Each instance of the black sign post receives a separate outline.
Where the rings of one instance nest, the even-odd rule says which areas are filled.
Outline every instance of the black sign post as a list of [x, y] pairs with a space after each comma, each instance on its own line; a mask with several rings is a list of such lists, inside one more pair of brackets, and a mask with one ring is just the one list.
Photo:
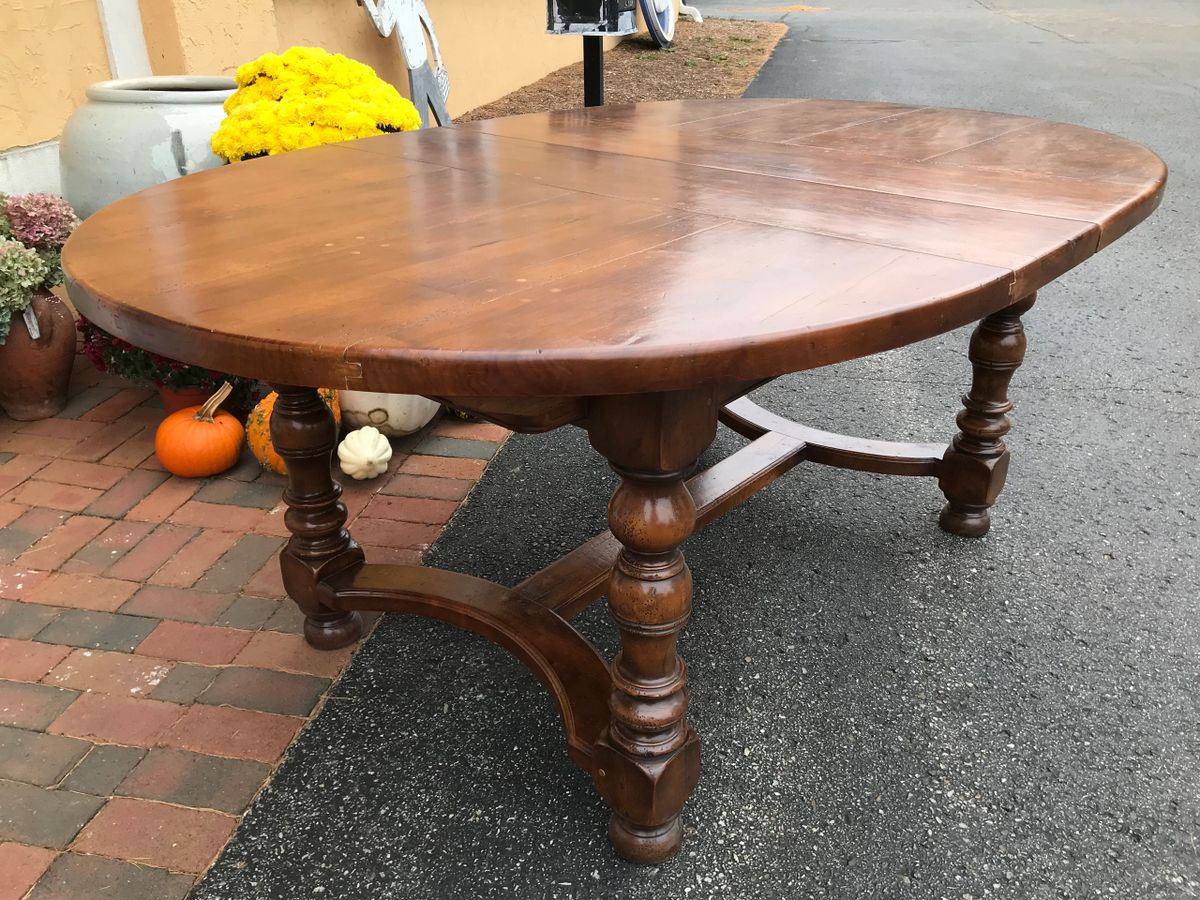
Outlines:
[[579, 35], [583, 36], [584, 84], [584, 106], [604, 105], [603, 38], [636, 33], [636, 0], [548, 0], [548, 33], [563, 35]]
[[584, 103], [585, 107], [602, 106], [604, 100], [603, 37], [594, 35], [584, 35], [583, 40], [583, 59]]

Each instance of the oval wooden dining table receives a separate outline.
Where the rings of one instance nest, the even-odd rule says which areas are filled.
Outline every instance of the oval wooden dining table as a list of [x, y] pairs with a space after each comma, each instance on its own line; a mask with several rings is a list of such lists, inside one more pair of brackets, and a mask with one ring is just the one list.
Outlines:
[[[414, 613], [458, 624], [508, 648], [548, 687], [562, 714], [568, 751], [612, 808], [610, 835], [617, 851], [633, 861], [662, 861], [681, 845], [680, 812], [701, 771], [698, 736], [688, 722], [687, 670], [675, 647], [691, 608], [692, 579], [679, 547], [687, 537], [803, 460], [870, 472], [936, 477], [946, 500], [939, 523], [954, 535], [982, 536], [1007, 473], [1008, 385], [1026, 350], [1021, 321], [1039, 289], [1119, 238], [1156, 209], [1167, 177], [1162, 160], [1139, 144], [1087, 128], [992, 112], [825, 100], [672, 101], [537, 114], [355, 141], [256, 160], [175, 180], [115, 203], [83, 222], [63, 251], [70, 296], [87, 318], [132, 343], [180, 360], [271, 382], [280, 393], [270, 431], [289, 472], [286, 521], [292, 537], [280, 556], [286, 590], [306, 615], [306, 637], [316, 648], [341, 648], [361, 636], [360, 609]], [[338, 430], [316, 387], [425, 394], [525, 433], [578, 425], [621, 478], [609, 505], [609, 530], [512, 588], [435, 568], [370, 564], [349, 534], [330, 464]], [[745, 395], [771, 378], [901, 347], [978, 321], [968, 350], [973, 374], [949, 444], [905, 444], [840, 436], [788, 421], [756, 405]], [[618, 627], [622, 648], [609, 663], [568, 621], [602, 595]], [[751, 442], [703, 473], [693, 469], [722, 421]]]

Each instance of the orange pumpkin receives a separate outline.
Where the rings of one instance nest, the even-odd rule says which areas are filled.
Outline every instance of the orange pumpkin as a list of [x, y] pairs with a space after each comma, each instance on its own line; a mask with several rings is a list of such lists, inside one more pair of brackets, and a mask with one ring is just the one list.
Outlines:
[[[256, 405], [247, 420], [246, 439], [253, 455], [265, 469], [281, 474], [287, 474], [286, 464], [274, 449], [270, 434], [270, 420], [277, 397], [277, 392], [271, 392]], [[341, 421], [340, 407], [336, 390], [323, 388], [318, 391], [333, 413], [335, 421], [339, 426]]]
[[239, 459], [244, 429], [236, 417], [217, 408], [231, 393], [232, 386], [227, 381], [203, 405], [186, 407], [168, 416], [158, 427], [155, 438], [155, 452], [159, 462], [170, 472], [181, 477], [203, 477], [220, 473], [234, 466]]

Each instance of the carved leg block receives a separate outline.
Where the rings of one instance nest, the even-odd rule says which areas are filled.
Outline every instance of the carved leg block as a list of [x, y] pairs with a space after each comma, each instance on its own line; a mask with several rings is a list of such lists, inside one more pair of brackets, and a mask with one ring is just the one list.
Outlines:
[[289, 484], [283, 496], [287, 509], [284, 522], [293, 536], [279, 557], [285, 590], [305, 614], [305, 637], [309, 644], [318, 649], [338, 649], [354, 642], [363, 634], [360, 614], [332, 607], [333, 592], [322, 584], [326, 579], [363, 566], [363, 552], [344, 529], [347, 513], [340, 499], [341, 488], [331, 478], [331, 461], [338, 433], [332, 413], [315, 389], [280, 385], [271, 421], [272, 443], [287, 465]]
[[971, 337], [969, 356], [973, 369], [972, 386], [963, 399], [963, 408], [957, 416], [958, 431], [944, 455], [939, 475], [939, 485], [948, 500], [938, 521], [945, 531], [965, 537], [982, 537], [990, 528], [990, 508], [996, 501], [1005, 483], [1009, 464], [1009, 453], [1003, 438], [1012, 426], [1008, 415], [1014, 407], [1008, 397], [1008, 388], [1012, 377], [1025, 356], [1026, 340], [1020, 317], [1032, 307], [1037, 296], [1033, 294], [1005, 309], [982, 319]]

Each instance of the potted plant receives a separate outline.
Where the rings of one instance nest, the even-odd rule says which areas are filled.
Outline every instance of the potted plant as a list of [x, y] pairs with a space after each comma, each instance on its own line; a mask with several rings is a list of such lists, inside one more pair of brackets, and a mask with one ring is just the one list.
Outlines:
[[211, 139], [212, 151], [231, 164], [284, 152], [392, 132], [418, 130], [422, 121], [414, 105], [368, 66], [350, 58], [313, 47], [292, 47], [282, 54], [268, 53], [236, 69], [237, 91], [223, 103], [226, 115]]
[[11, 419], [33, 420], [52, 416], [64, 409], [75, 348], [73, 317], [69, 307], [50, 292], [64, 280], [59, 257], [63, 244], [79, 222], [72, 209], [62, 198], [46, 193], [8, 196], [0, 194], [0, 405]]
[[192, 406], [200, 406], [227, 380], [233, 389], [226, 404], [232, 412], [244, 418], [257, 400], [257, 383], [252, 379], [236, 377], [202, 367], [187, 364], [137, 347], [107, 332], [84, 317], [80, 317], [78, 327], [82, 340], [81, 351], [99, 371], [115, 374], [134, 382], [156, 387], [168, 414]]

